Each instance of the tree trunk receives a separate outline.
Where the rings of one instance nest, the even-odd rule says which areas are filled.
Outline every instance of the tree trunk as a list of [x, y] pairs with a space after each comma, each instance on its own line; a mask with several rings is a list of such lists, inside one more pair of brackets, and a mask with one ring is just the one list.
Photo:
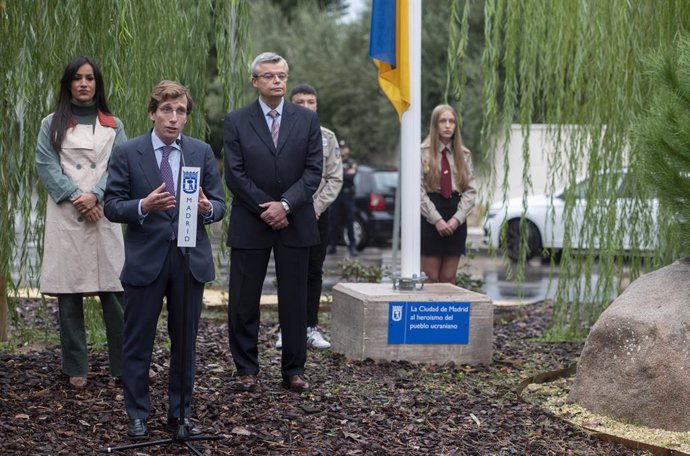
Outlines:
[[0, 342], [8, 342], [8, 306], [9, 302], [7, 292], [7, 282], [5, 276], [0, 276]]

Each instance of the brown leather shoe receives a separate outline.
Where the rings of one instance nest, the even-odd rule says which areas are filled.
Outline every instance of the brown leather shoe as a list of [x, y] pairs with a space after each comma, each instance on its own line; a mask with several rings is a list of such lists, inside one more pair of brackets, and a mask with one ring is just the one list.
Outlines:
[[86, 377], [78, 376], [74, 376], [76, 377], [71, 377], [69, 378], [69, 382], [71, 386], [77, 389], [82, 389], [86, 387], [87, 383], [87, 379]]
[[298, 375], [294, 375], [283, 378], [283, 387], [295, 393], [302, 393], [310, 391], [310, 385], [306, 382], [302, 376]]
[[256, 375], [240, 375], [235, 385], [238, 390], [245, 392], [250, 392], [255, 390], [257, 385], [257, 380]]

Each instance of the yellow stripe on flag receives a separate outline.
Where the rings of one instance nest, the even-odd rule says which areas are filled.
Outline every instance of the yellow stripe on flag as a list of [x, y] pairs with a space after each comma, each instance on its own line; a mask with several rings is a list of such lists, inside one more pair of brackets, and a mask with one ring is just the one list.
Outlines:
[[397, 65], [394, 67], [385, 62], [375, 59], [374, 62], [378, 69], [379, 75], [378, 79], [380, 86], [395, 108], [400, 118], [410, 105], [410, 82], [409, 59], [409, 31], [408, 8], [408, 0], [397, 0], [396, 5], [396, 61]]

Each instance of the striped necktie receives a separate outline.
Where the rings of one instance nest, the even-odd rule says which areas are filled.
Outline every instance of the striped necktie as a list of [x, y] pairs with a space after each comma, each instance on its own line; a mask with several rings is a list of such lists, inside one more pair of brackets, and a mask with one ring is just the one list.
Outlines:
[[280, 124], [278, 118], [280, 114], [275, 110], [271, 110], [268, 114], [272, 119], [271, 130], [271, 134], [274, 145], [277, 147], [278, 143], [279, 130]]

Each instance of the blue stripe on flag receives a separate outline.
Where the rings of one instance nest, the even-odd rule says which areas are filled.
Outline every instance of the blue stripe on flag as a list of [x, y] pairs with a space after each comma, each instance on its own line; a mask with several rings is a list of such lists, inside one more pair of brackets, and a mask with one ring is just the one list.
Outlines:
[[371, 27], [369, 57], [396, 66], [396, 0], [374, 0], [372, 6]]

